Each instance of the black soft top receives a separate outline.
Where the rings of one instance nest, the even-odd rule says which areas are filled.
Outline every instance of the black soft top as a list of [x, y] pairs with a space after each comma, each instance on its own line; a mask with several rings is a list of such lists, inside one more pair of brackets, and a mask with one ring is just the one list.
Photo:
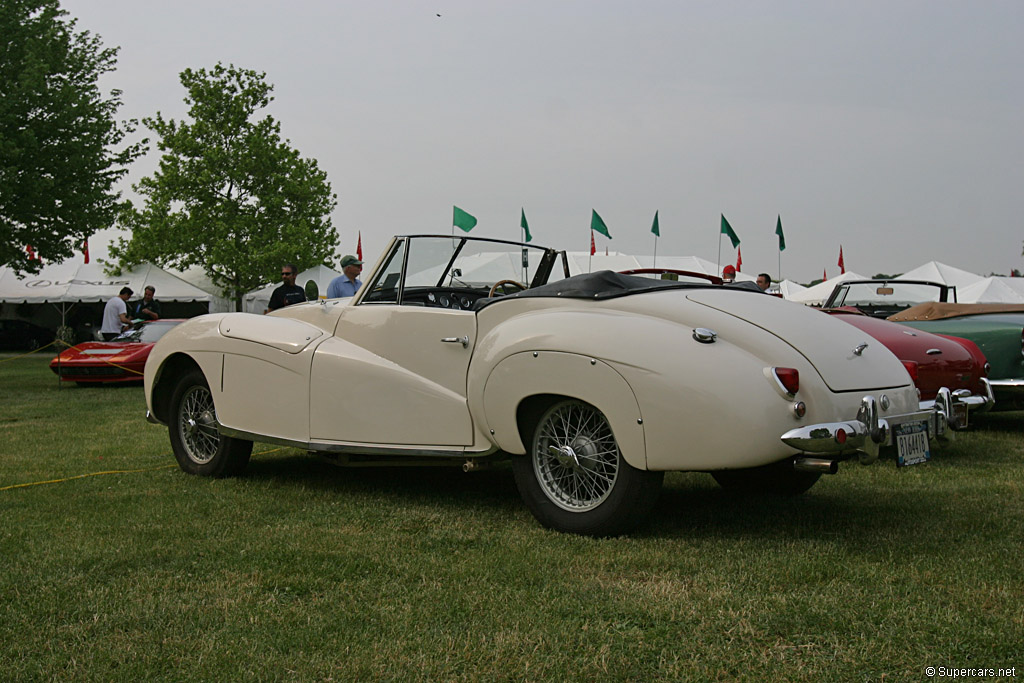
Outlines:
[[682, 282], [622, 274], [607, 270], [582, 274], [530, 289], [500, 297], [479, 299], [475, 304], [474, 309], [479, 310], [485, 306], [502, 301], [521, 298], [546, 297], [554, 297], [601, 300], [647, 292], [671, 289], [712, 289], [725, 288], [764, 294], [754, 282], [747, 281], [720, 285], [709, 283]]

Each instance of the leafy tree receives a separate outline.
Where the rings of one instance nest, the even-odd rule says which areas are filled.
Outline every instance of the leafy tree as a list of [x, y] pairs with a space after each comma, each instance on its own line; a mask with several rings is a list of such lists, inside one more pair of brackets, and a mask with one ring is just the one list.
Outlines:
[[99, 37], [75, 30], [76, 22], [60, 9], [58, 0], [3, 0], [0, 4], [0, 236], [0, 263], [19, 272], [39, 272], [41, 262], [29, 260], [26, 245], [47, 260], [60, 261], [73, 255], [91, 233], [114, 225], [120, 196], [112, 187], [127, 172], [126, 165], [144, 151], [145, 140], [115, 152], [135, 122], [116, 123], [114, 116], [122, 101], [118, 89], [104, 96], [97, 85], [100, 76], [115, 69], [117, 48], [104, 48]]
[[280, 135], [280, 124], [269, 116], [254, 122], [254, 114], [272, 101], [272, 86], [265, 81], [265, 74], [218, 64], [211, 71], [187, 69], [180, 74], [192, 123], [167, 120], [159, 113], [142, 121], [159, 136], [158, 146], [163, 154], [157, 171], [133, 187], [145, 201], [141, 211], [131, 206], [122, 222], [133, 234], [110, 247], [121, 269], [145, 261], [181, 269], [197, 265], [241, 307], [243, 294], [263, 283], [277, 280], [282, 263], [296, 263], [300, 269], [321, 263], [332, 265], [338, 238], [328, 217], [337, 203], [327, 178], [314, 159], [304, 159]]

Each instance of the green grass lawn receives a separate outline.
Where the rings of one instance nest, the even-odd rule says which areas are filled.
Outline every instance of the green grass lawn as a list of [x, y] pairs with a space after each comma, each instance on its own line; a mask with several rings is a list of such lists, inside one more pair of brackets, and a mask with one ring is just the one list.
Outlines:
[[1013, 667], [1024, 677], [1024, 420], [1019, 413], [989, 416], [983, 429], [962, 435], [927, 464], [898, 471], [892, 460], [865, 467], [850, 463], [795, 500], [757, 499], [726, 495], [706, 474], [670, 474], [651, 522], [630, 537], [596, 540], [542, 530], [521, 504], [508, 468], [465, 474], [457, 469], [340, 469], [300, 451], [258, 445], [246, 474], [238, 479], [212, 480], [185, 475], [174, 466], [165, 428], [147, 424], [141, 387], [59, 387], [44, 358], [0, 356], [0, 488], [110, 471], [116, 472], [0, 491], [0, 676], [5, 680], [652, 680], [928, 680], [925, 667]]

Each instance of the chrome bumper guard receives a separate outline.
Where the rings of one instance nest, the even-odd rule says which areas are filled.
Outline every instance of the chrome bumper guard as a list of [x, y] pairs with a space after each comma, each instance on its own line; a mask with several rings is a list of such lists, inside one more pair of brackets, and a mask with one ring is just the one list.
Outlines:
[[[981, 381], [984, 388], [984, 395], [972, 395], [970, 391], [964, 389], [951, 392], [946, 388], [941, 388], [938, 392], [935, 400], [923, 401], [919, 404], [922, 410], [940, 409], [947, 415], [949, 424], [952, 429], [957, 430], [966, 428], [966, 420], [961, 417], [964, 413], [982, 413], [991, 409], [995, 403], [993, 384], [988, 379], [982, 378]], [[965, 406], [965, 410], [958, 409], [958, 406]]]
[[952, 439], [953, 435], [949, 418], [953, 397], [952, 393], [944, 387], [931, 408], [909, 413], [881, 418], [876, 400], [871, 396], [863, 397], [855, 420], [814, 424], [790, 430], [780, 437], [786, 445], [805, 453], [826, 454], [830, 459], [843, 460], [856, 455], [862, 464], [869, 464], [877, 460], [880, 448], [893, 445], [892, 426], [906, 422], [927, 421], [929, 441], [937, 438], [948, 441]]

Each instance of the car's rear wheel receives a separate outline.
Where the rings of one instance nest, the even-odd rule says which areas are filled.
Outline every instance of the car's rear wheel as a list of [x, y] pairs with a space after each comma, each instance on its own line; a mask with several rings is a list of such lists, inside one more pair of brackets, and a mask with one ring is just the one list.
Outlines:
[[711, 473], [716, 482], [723, 488], [736, 493], [785, 496], [794, 496], [802, 494], [813, 486], [820, 479], [821, 473], [795, 470], [789, 461], [782, 461], [760, 467], [744, 469], [715, 471]]
[[253, 442], [220, 435], [212, 394], [202, 372], [194, 369], [184, 376], [176, 386], [172, 398], [169, 431], [172, 449], [181, 469], [188, 473], [216, 477], [234, 476], [242, 472], [248, 463], [253, 446]]
[[631, 530], [647, 516], [655, 503], [661, 487], [663, 473], [640, 470], [629, 465], [623, 458], [605, 415], [593, 406], [578, 400], [561, 400], [552, 404], [541, 414], [534, 427], [527, 455], [513, 459], [516, 483], [524, 502], [542, 525], [559, 531], [598, 536], [617, 535]]

